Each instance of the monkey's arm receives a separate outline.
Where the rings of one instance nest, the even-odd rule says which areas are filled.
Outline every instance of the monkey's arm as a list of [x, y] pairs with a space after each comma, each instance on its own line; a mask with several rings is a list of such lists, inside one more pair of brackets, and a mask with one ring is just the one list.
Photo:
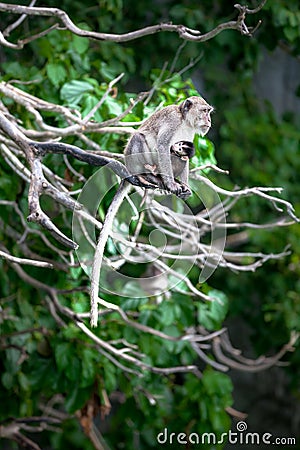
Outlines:
[[179, 178], [182, 183], [188, 187], [189, 170], [189, 164], [187, 160], [184, 168]]
[[178, 180], [182, 188], [182, 192], [179, 197], [184, 199], [187, 198], [192, 195], [192, 192], [190, 188], [188, 183], [189, 173], [189, 165], [188, 161], [185, 161], [185, 165], [181, 172], [176, 179], [177, 182]]

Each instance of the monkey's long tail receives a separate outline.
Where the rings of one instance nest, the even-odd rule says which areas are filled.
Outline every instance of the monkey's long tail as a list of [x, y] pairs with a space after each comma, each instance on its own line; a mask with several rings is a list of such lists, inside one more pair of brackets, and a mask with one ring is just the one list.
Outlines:
[[112, 229], [113, 221], [124, 199], [132, 186], [123, 179], [108, 209], [98, 240], [94, 256], [91, 277], [90, 300], [90, 322], [92, 327], [96, 327], [98, 322], [98, 298], [101, 268], [105, 246]]

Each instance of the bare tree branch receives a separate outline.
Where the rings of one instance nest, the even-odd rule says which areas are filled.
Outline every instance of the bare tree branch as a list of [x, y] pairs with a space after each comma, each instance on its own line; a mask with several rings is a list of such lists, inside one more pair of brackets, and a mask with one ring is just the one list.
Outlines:
[[21, 264], [28, 265], [37, 266], [35, 267], [53, 268], [53, 264], [47, 262], [39, 261], [28, 259], [23, 258], [15, 257], [4, 251], [0, 250], [0, 257], [7, 259], [7, 260]]
[[[265, 370], [277, 364], [282, 357], [288, 352], [291, 352], [295, 350], [294, 346], [299, 338], [299, 333], [295, 333], [290, 336], [290, 341], [285, 345], [282, 348], [278, 353], [271, 357], [260, 357], [256, 360], [247, 359], [236, 354], [235, 350], [230, 346], [223, 344], [223, 336], [218, 336], [213, 339], [213, 344], [212, 346], [214, 354], [220, 362], [233, 369], [250, 372], [256, 372], [260, 371]], [[224, 349], [229, 351], [230, 356], [224, 355]]]
[[194, 177], [209, 186], [219, 194], [223, 194], [229, 197], [240, 197], [248, 196], [253, 194], [266, 199], [271, 202], [278, 211], [282, 212], [282, 208], [277, 205], [283, 205], [286, 207], [287, 213], [295, 222], [300, 222], [300, 220], [295, 214], [295, 210], [291, 203], [283, 199], [272, 196], [265, 192], [276, 192], [281, 193], [283, 189], [282, 187], [259, 187], [247, 188], [240, 190], [233, 191], [229, 191], [219, 187], [206, 177], [198, 174], [194, 174]]
[[[36, 432], [41, 432], [48, 429], [53, 431], [52, 424], [59, 424], [62, 422], [56, 418], [50, 417], [42, 417], [26, 417], [18, 419], [19, 418], [15, 419], [4, 425], [0, 425], [0, 438], [12, 439], [16, 442], [21, 446], [29, 450], [42, 450], [40, 446], [32, 440], [28, 438], [25, 434], [21, 433], [21, 430], [26, 431], [31, 433]], [[27, 425], [31, 423], [32, 425]]]
[[[266, 2], [265, 0], [256, 8], [252, 10], [238, 4], [233, 6], [240, 11], [236, 20], [219, 24], [215, 28], [208, 32], [203, 34], [198, 30], [191, 29], [183, 25], [177, 25], [170, 23], [163, 23], [147, 27], [123, 34], [111, 34], [85, 30], [75, 25], [65, 11], [55, 8], [37, 7], [0, 3], [0, 11], [23, 15], [36, 16], [55, 17], [70, 31], [76, 35], [102, 41], [125, 42], [161, 32], [174, 32], [178, 34], [181, 39], [196, 42], [204, 42], [213, 38], [225, 30], [235, 30], [246, 36], [251, 36], [260, 24], [260, 21], [255, 28], [248, 27], [245, 22], [246, 14], [253, 14], [261, 10]], [[22, 49], [27, 40], [20, 39], [17, 44], [13, 44], [7, 41], [2, 33], [0, 41], [5, 46], [16, 49]]]

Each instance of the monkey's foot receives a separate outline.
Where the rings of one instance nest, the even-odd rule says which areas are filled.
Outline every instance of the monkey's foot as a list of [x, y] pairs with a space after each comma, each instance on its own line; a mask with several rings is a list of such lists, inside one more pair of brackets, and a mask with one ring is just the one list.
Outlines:
[[185, 199], [186, 198], [192, 195], [192, 193], [188, 186], [187, 185], [182, 183], [175, 180], [173, 181], [169, 181], [167, 185], [166, 186], [166, 190], [176, 195], [177, 197]]

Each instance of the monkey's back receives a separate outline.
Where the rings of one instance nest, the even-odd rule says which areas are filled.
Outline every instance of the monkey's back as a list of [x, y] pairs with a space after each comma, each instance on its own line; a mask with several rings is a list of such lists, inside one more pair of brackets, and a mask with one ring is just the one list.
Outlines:
[[169, 105], [158, 111], [152, 114], [152, 116], [145, 120], [145, 122], [139, 127], [138, 131], [140, 132], [153, 133], [157, 134], [165, 123], [168, 127], [172, 128], [180, 123], [181, 119], [181, 114], [178, 105]]

